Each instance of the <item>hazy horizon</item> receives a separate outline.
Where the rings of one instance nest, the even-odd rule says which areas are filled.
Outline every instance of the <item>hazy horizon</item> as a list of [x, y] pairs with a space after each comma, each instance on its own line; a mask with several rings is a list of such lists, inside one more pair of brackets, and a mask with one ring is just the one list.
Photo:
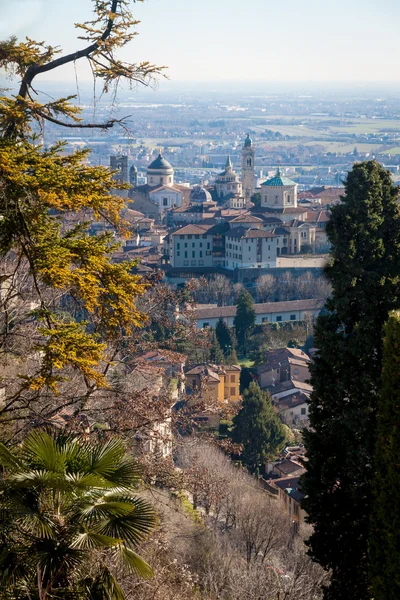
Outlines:
[[[367, 7], [359, 0], [339, 0], [329, 5], [316, 0], [304, 0], [301, 4], [293, 0], [288, 0], [284, 9], [266, 0], [250, 0], [246, 5], [239, 0], [204, 0], [200, 3], [189, 3], [185, 0], [148, 0], [144, 3], [132, 4], [133, 13], [141, 22], [137, 27], [138, 36], [120, 54], [125, 60], [138, 62], [144, 60], [159, 65], [167, 65], [169, 78], [177, 82], [196, 82], [229, 84], [236, 81], [244, 84], [265, 83], [343, 84], [347, 82], [363, 85], [377, 83], [385, 85], [400, 84], [399, 74], [392, 67], [393, 59], [397, 54], [397, 25], [400, 14], [400, 5], [393, 0], [387, 0]], [[91, 19], [91, 5], [90, 0], [71, 0], [67, 3], [56, 3], [49, 0], [15, 0], [11, 3], [0, 0], [0, 40], [13, 34], [22, 39], [25, 35], [62, 47], [66, 53], [82, 46], [82, 41], [77, 41], [73, 22]], [[48, 74], [42, 79], [75, 80], [75, 70], [70, 66]], [[79, 81], [90, 80], [90, 74], [82, 62], [78, 64]]]

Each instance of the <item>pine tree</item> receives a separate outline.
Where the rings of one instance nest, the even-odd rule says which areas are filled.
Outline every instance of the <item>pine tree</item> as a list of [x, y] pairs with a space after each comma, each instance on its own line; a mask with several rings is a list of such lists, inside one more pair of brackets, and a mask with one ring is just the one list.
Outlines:
[[233, 347], [225, 359], [225, 363], [229, 365], [238, 365], [239, 362], [238, 359], [236, 352], [234, 348]]
[[233, 340], [232, 335], [230, 329], [222, 317], [220, 317], [216, 325], [215, 331], [217, 339], [222, 350], [225, 355], [228, 355], [231, 348], [233, 348]]
[[355, 165], [348, 175], [343, 202], [332, 209], [327, 231], [332, 248], [332, 260], [326, 274], [333, 288], [325, 310], [318, 318], [315, 333], [315, 344], [319, 351], [311, 366], [311, 382], [313, 386], [310, 403], [310, 428], [303, 433], [308, 456], [307, 469], [302, 485], [306, 497], [303, 506], [314, 528], [308, 543], [311, 556], [332, 573], [330, 586], [323, 592], [326, 599], [364, 600], [370, 598], [368, 575], [368, 542], [370, 525], [372, 465], [376, 433], [377, 392], [379, 388], [382, 362], [382, 328], [391, 310], [399, 305], [400, 243], [400, 216], [397, 201], [398, 191], [391, 181], [390, 174], [375, 161]]
[[256, 383], [252, 382], [244, 393], [242, 408], [233, 420], [234, 427], [232, 433], [232, 442], [243, 445], [242, 456], [242, 460], [253, 473], [269, 459], [282, 449], [285, 439], [284, 427], [274, 409], [272, 405], [271, 397], [262, 391]]
[[212, 330], [211, 337], [211, 341], [210, 358], [210, 362], [217, 365], [224, 364], [224, 356], [218, 341], [214, 330]]
[[375, 477], [373, 485], [373, 502], [370, 553], [370, 569], [372, 581], [372, 595], [375, 600], [397, 600], [400, 596], [400, 516], [397, 506], [397, 495], [400, 488], [400, 468], [399, 464], [400, 432], [399, 426], [400, 420], [400, 312], [392, 313], [385, 327], [385, 332], [383, 356], [382, 386], [378, 404], [378, 416], [377, 439], [375, 458]]
[[243, 289], [238, 298], [236, 314], [234, 320], [234, 325], [240, 350], [245, 354], [247, 350], [247, 341], [254, 328], [255, 322], [255, 312], [253, 299], [249, 292], [245, 289]]

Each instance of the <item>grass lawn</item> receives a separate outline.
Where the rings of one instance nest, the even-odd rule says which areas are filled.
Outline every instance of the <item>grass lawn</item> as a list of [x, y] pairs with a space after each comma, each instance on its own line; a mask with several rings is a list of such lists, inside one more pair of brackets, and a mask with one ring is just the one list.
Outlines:
[[239, 357], [238, 360], [239, 365], [243, 367], [251, 368], [254, 364], [254, 361], [249, 360], [247, 357]]

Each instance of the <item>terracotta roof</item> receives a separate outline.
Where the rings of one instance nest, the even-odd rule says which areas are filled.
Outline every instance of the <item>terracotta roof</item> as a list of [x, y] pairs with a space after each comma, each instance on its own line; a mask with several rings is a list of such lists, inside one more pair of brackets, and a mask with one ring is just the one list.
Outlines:
[[[261, 315], [267, 313], [289, 312], [293, 310], [316, 310], [320, 309], [324, 306], [325, 300], [321, 299], [310, 299], [308, 300], [301, 300], [280, 302], [260, 303], [254, 305], [255, 313]], [[197, 319], [227, 317], [234, 317], [236, 314], [236, 305], [232, 306], [223, 306], [212, 308], [208, 307], [203, 309], [201, 305], [197, 305], [194, 309]]]
[[276, 235], [273, 231], [269, 231], [257, 229], [252, 228], [248, 229], [242, 226], [236, 228], [228, 230], [224, 235], [227, 237], [238, 239], [247, 238], [255, 239], [253, 238], [267, 238], [276, 237]]
[[307, 392], [312, 392], [313, 389], [311, 385], [306, 383], [290, 379], [290, 380], [280, 383], [274, 386], [268, 386], [266, 389], [271, 393], [272, 397], [282, 392], [294, 389], [298, 389]]
[[212, 225], [210, 224], [190, 224], [176, 230], [172, 235], [198, 235], [198, 234], [202, 235], [206, 233], [210, 229]]
[[307, 404], [309, 401], [309, 395], [301, 391], [289, 395], [279, 399], [275, 399], [275, 405], [282, 409], [287, 410], [291, 408], [294, 408], [303, 404]]
[[230, 223], [234, 223], [239, 222], [239, 223], [243, 222], [250, 223], [261, 223], [262, 219], [253, 215], [249, 214], [243, 214], [245, 215], [240, 215], [230, 220]]
[[275, 469], [279, 470], [283, 475], [289, 475], [301, 470], [304, 471], [304, 467], [301, 464], [291, 460], [287, 459], [286, 459], [282, 461], [282, 462], [275, 465], [274, 468]]

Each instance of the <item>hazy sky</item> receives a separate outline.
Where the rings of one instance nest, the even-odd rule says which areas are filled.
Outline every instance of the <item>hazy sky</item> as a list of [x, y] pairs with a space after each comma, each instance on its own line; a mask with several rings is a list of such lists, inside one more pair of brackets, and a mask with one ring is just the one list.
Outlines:
[[[168, 65], [168, 75], [172, 80], [211, 81], [365, 81], [400, 82], [398, 32], [400, 13], [400, 0], [286, 0], [282, 2], [267, 0], [148, 0], [133, 4], [133, 13], [141, 22], [137, 28], [139, 34], [124, 52], [124, 58], [133, 61], [148, 60], [159, 65]], [[90, 18], [91, 0], [0, 0], [0, 39], [14, 34], [22, 38], [26, 35], [61, 46], [69, 52], [76, 47], [74, 22]], [[75, 74], [70, 70], [58, 76], [72, 78]], [[82, 70], [81, 77], [86, 79], [86, 73]]]

